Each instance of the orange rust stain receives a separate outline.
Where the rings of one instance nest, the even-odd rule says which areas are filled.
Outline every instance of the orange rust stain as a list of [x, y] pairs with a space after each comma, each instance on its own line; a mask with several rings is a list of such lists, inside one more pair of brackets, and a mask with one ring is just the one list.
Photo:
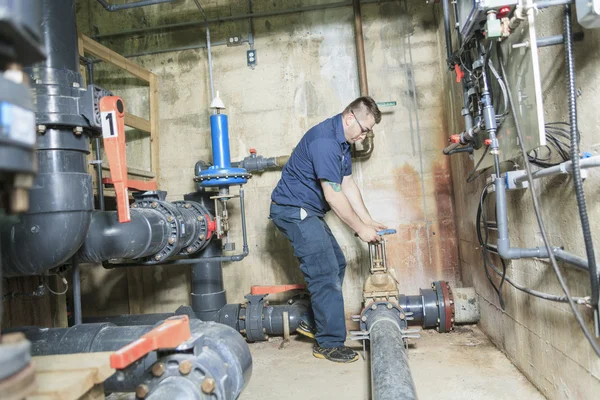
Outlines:
[[404, 164], [394, 170], [393, 175], [395, 178], [395, 189], [401, 200], [397, 206], [399, 210], [399, 216], [401, 220], [419, 221], [424, 219], [424, 211], [422, 205], [422, 191], [420, 175], [418, 171], [412, 166], [408, 164]]

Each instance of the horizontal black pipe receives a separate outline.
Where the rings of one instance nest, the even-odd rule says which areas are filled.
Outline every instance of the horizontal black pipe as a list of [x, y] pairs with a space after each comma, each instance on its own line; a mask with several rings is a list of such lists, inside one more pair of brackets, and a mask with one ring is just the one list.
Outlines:
[[131, 221], [127, 223], [119, 223], [117, 212], [113, 211], [95, 211], [92, 216], [91, 224], [84, 242], [78, 253], [79, 261], [85, 263], [98, 263], [112, 259], [135, 259], [148, 256], [156, 253], [166, 246], [170, 235], [166, 215], [154, 209], [130, 209]]
[[[193, 318], [190, 322], [192, 346], [191, 351], [187, 352], [191, 361], [200, 364], [203, 372], [214, 376], [214, 379], [222, 384], [229, 395], [222, 398], [231, 399], [236, 398], [250, 378], [252, 370], [252, 361], [248, 346], [237, 332], [220, 324], [209, 324]], [[77, 325], [70, 328], [46, 328], [28, 327], [15, 330], [22, 332], [32, 344], [31, 353], [35, 356], [114, 351], [127, 345], [153, 329], [155, 325], [125, 326], [117, 326], [107, 323]], [[139, 384], [149, 377], [153, 363], [169, 355], [153, 351], [148, 354], [104, 382], [104, 389], [109, 392], [133, 392]]]
[[[537, 46], [538, 48], [556, 45], [563, 44], [564, 42], [564, 36], [561, 34], [555, 35], [546, 37], [538, 38], [537, 41]], [[584, 32], [578, 32], [573, 34], [573, 41], [582, 41], [584, 37]]]

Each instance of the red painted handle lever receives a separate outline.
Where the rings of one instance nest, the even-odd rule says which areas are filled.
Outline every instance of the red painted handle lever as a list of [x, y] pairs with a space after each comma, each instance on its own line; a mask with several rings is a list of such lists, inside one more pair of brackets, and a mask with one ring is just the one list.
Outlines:
[[128, 191], [128, 184], [126, 154], [124, 115], [125, 115], [124, 104], [121, 98], [116, 96], [105, 96], [100, 101], [100, 107], [104, 148], [107, 156], [112, 182], [116, 195], [119, 222], [123, 223], [131, 220], [130, 215]]
[[191, 334], [188, 315], [181, 315], [168, 318], [162, 324], [145, 334], [135, 341], [113, 353], [110, 357], [110, 363], [112, 368], [119, 369], [123, 369], [147, 354], [158, 349], [170, 349], [175, 348], [190, 338]]

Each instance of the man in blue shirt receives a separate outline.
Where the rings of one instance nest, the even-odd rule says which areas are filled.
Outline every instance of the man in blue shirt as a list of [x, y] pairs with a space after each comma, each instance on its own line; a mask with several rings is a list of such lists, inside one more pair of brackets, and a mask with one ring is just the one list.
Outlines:
[[[316, 343], [313, 350], [313, 356], [337, 362], [350, 362], [358, 360], [358, 354], [344, 345], [346, 338], [346, 330], [342, 286], [346, 265], [346, 261], [342, 251], [323, 217], [331, 209], [366, 243], [380, 240], [377, 230], [387, 229], [384, 225], [373, 220], [365, 206], [360, 192], [352, 177], [351, 144], [361, 141], [381, 119], [381, 114], [374, 100], [369, 97], [360, 97], [352, 102], [343, 112], [311, 128], [302, 138], [282, 171], [282, 176], [272, 194], [270, 217], [278, 228], [291, 242], [297, 257], [311, 296], [311, 302], [316, 324]], [[306, 334], [310, 332], [305, 324], [298, 332]]]

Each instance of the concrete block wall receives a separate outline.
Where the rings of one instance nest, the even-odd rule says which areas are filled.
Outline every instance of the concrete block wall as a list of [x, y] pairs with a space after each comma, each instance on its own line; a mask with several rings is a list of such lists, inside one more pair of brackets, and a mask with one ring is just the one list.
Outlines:
[[[417, 294], [419, 287], [428, 287], [433, 280], [445, 279], [455, 284], [459, 281], [458, 256], [449, 161], [438, 156], [445, 145], [444, 110], [436, 16], [431, 6], [418, 2], [392, 2], [363, 5], [364, 34], [370, 93], [377, 101], [397, 101], [397, 106], [385, 109], [382, 123], [375, 128], [375, 152], [369, 161], [355, 162], [353, 174], [374, 218], [398, 230], [399, 234], [389, 239], [388, 263], [393, 269], [404, 293]], [[226, 105], [229, 118], [232, 160], [242, 159], [253, 146], [264, 156], [288, 155], [308, 128], [340, 111], [359, 94], [354, 45], [353, 13], [350, 7], [275, 17], [257, 18], [254, 22], [258, 66], [253, 70], [246, 66], [246, 47], [213, 47], [214, 83]], [[174, 200], [193, 190], [193, 167], [196, 160], [211, 160], [209, 121], [210, 90], [208, 84], [206, 50], [200, 49], [138, 57], [134, 60], [158, 75], [160, 82], [160, 186]], [[246, 187], [250, 256], [241, 262], [223, 265], [229, 302], [240, 302], [253, 284], [266, 285], [303, 282], [291, 247], [268, 219], [271, 192], [280, 177], [280, 172], [266, 172], [252, 178]], [[109, 14], [96, 1], [78, 1], [80, 30], [88, 34], [107, 33], [160, 24], [193, 20], [198, 13], [192, 1], [181, 2]], [[144, 293], [142, 312], [172, 311], [181, 304], [189, 304], [189, 266], [145, 268], [140, 277]], [[362, 286], [368, 270], [367, 248], [332, 214], [326, 217], [347, 257], [348, 265], [344, 288], [347, 316], [361, 309]], [[204, 42], [204, 28], [107, 40], [104, 44], [123, 54]], [[144, 110], [148, 98], [133, 81], [123, 81], [123, 75], [98, 66], [98, 83], [114, 90], [124, 97], [129, 109]], [[246, 2], [202, 1], [209, 17], [247, 13]], [[233, 32], [247, 34], [248, 22], [242, 21], [211, 26], [211, 35], [216, 42]], [[261, 11], [325, 3], [321, 1], [281, 2], [254, 1], [254, 11]], [[147, 161], [141, 145], [134, 147], [129, 144], [127, 158], [143, 167]], [[232, 236], [239, 249], [242, 245], [236, 204], [232, 204]], [[111, 306], [99, 307], [88, 301], [90, 313], [111, 313]], [[121, 273], [120, 277], [105, 276], [101, 279], [123, 280], [127, 278]]]
[[[466, 154], [452, 156], [451, 163], [462, 279], [465, 286], [474, 286], [478, 294], [481, 308], [481, 328], [490, 338], [548, 399], [595, 399], [600, 391], [600, 361], [585, 339], [568, 305], [550, 302], [531, 297], [505, 283], [503, 291], [506, 309], [501, 309], [496, 295], [487, 281], [483, 267], [483, 262], [475, 231], [475, 217], [480, 194], [485, 182], [485, 174], [470, 185], [464, 181], [474, 164]], [[551, 243], [578, 255], [585, 256], [585, 252], [572, 180], [564, 177], [537, 180], [534, 189], [541, 199], [542, 213]], [[574, 21], [574, 31], [584, 31], [585, 41], [575, 44], [577, 85], [581, 92], [578, 98], [579, 122], [582, 150], [597, 153], [600, 136], [597, 129], [600, 119], [597, 108], [600, 73], [597, 66], [600, 59], [600, 32], [596, 30], [584, 30]], [[568, 121], [568, 114], [563, 45], [539, 49], [546, 122]], [[544, 245], [537, 225], [529, 192], [509, 192], [509, 232], [512, 246], [531, 247]], [[547, 261], [530, 259], [507, 262], [507, 275], [522, 284], [539, 291], [557, 294], [563, 294], [551, 266]], [[459, 132], [464, 128], [460, 111], [462, 103], [460, 86], [454, 82], [454, 75], [448, 71], [445, 75], [446, 111], [449, 133]], [[600, 171], [590, 171], [585, 183], [588, 210], [596, 248], [600, 248], [600, 225], [596, 222], [600, 216]], [[562, 34], [562, 9], [559, 7], [538, 12], [536, 28], [539, 37]], [[584, 296], [590, 294], [588, 273], [561, 267], [573, 296]], [[592, 311], [580, 306], [588, 327], [592, 327]], [[491, 257], [497, 266], [501, 262], [495, 257]], [[440, 23], [440, 37], [443, 41], [443, 29]], [[444, 52], [440, 54], [441, 61], [446, 57]]]

